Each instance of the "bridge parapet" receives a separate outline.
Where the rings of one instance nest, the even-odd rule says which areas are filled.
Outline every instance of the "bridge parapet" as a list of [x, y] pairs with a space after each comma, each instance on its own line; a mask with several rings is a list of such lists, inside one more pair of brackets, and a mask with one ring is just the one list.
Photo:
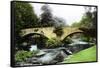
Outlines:
[[[30, 28], [21, 30], [21, 35], [22, 37], [28, 34], [32, 33], [36, 33], [41, 34], [49, 38], [51, 38], [55, 37], [56, 38], [57, 37], [55, 33], [53, 32], [54, 28], [55, 27], [46, 27], [42, 28]], [[61, 36], [61, 40], [62, 40], [68, 35], [75, 32], [83, 32], [77, 28], [65, 27], [63, 29], [63, 35]]]
[[21, 34], [20, 34], [22, 37], [28, 34], [32, 33], [36, 33], [44, 35], [49, 38], [54, 37], [56, 37], [56, 35], [57, 34], [53, 33], [54, 28], [52, 27], [45, 27], [43, 28], [33, 28], [25, 29], [21, 30]]

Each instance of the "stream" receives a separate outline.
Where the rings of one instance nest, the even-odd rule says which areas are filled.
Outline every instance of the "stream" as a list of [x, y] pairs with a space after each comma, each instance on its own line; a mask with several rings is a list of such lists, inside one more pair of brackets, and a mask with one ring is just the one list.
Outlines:
[[40, 51], [36, 54], [37, 55], [31, 58], [27, 58], [26, 60], [26, 63], [19, 63], [20, 66], [31, 65], [42, 65], [55, 64], [59, 64], [64, 61], [65, 58], [68, 58], [69, 60], [69, 56], [73, 54], [74, 52], [78, 52], [89, 47], [92, 47], [90, 46], [94, 43], [91, 43], [78, 40], [80, 39], [77, 40], [73, 39], [73, 43], [69, 44], [65, 44], [71, 46], [68, 48], [64, 47], [60, 47], [52, 49], [39, 49], [38, 50], [37, 45], [32, 45], [30, 49], [30, 51], [34, 51], [32, 50], [37, 51], [37, 50]]

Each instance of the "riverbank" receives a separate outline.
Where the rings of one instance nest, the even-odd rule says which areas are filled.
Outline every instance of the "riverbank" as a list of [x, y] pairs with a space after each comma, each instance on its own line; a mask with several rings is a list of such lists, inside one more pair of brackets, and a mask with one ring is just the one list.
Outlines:
[[81, 62], [89, 62], [96, 61], [96, 45], [93, 46], [87, 49], [81, 51], [75, 54], [71, 55], [69, 59], [65, 58], [66, 59], [62, 62], [64, 63], [68, 63]]

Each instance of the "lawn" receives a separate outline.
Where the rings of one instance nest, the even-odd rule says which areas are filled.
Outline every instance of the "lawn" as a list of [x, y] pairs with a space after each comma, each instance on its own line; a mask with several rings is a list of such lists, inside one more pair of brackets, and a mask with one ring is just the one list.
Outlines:
[[77, 53], [72, 55], [73, 56], [69, 56], [70, 58], [69, 59], [65, 58], [66, 59], [62, 62], [64, 63], [68, 63], [81, 62], [87, 62], [96, 61], [96, 46], [93, 46], [89, 48], [81, 51]]

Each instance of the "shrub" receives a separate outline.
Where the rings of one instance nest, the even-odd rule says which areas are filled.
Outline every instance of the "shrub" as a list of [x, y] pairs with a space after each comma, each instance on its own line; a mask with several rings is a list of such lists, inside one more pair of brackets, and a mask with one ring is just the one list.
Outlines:
[[62, 36], [64, 32], [63, 33], [63, 28], [59, 26], [60, 27], [55, 27], [54, 31], [53, 32], [57, 35], [55, 36], [61, 37]]
[[23, 62], [27, 59], [25, 58], [29, 58], [36, 55], [37, 52], [33, 51], [35, 52], [21, 50], [22, 51], [18, 51], [15, 55], [15, 61], [18, 62]]
[[71, 44], [72, 42], [71, 38], [66, 38], [66, 39], [62, 41], [66, 44]]
[[46, 43], [46, 47], [49, 48], [53, 48], [61, 46], [62, 42], [61, 44], [61, 41], [55, 38], [53, 38], [49, 39]]

